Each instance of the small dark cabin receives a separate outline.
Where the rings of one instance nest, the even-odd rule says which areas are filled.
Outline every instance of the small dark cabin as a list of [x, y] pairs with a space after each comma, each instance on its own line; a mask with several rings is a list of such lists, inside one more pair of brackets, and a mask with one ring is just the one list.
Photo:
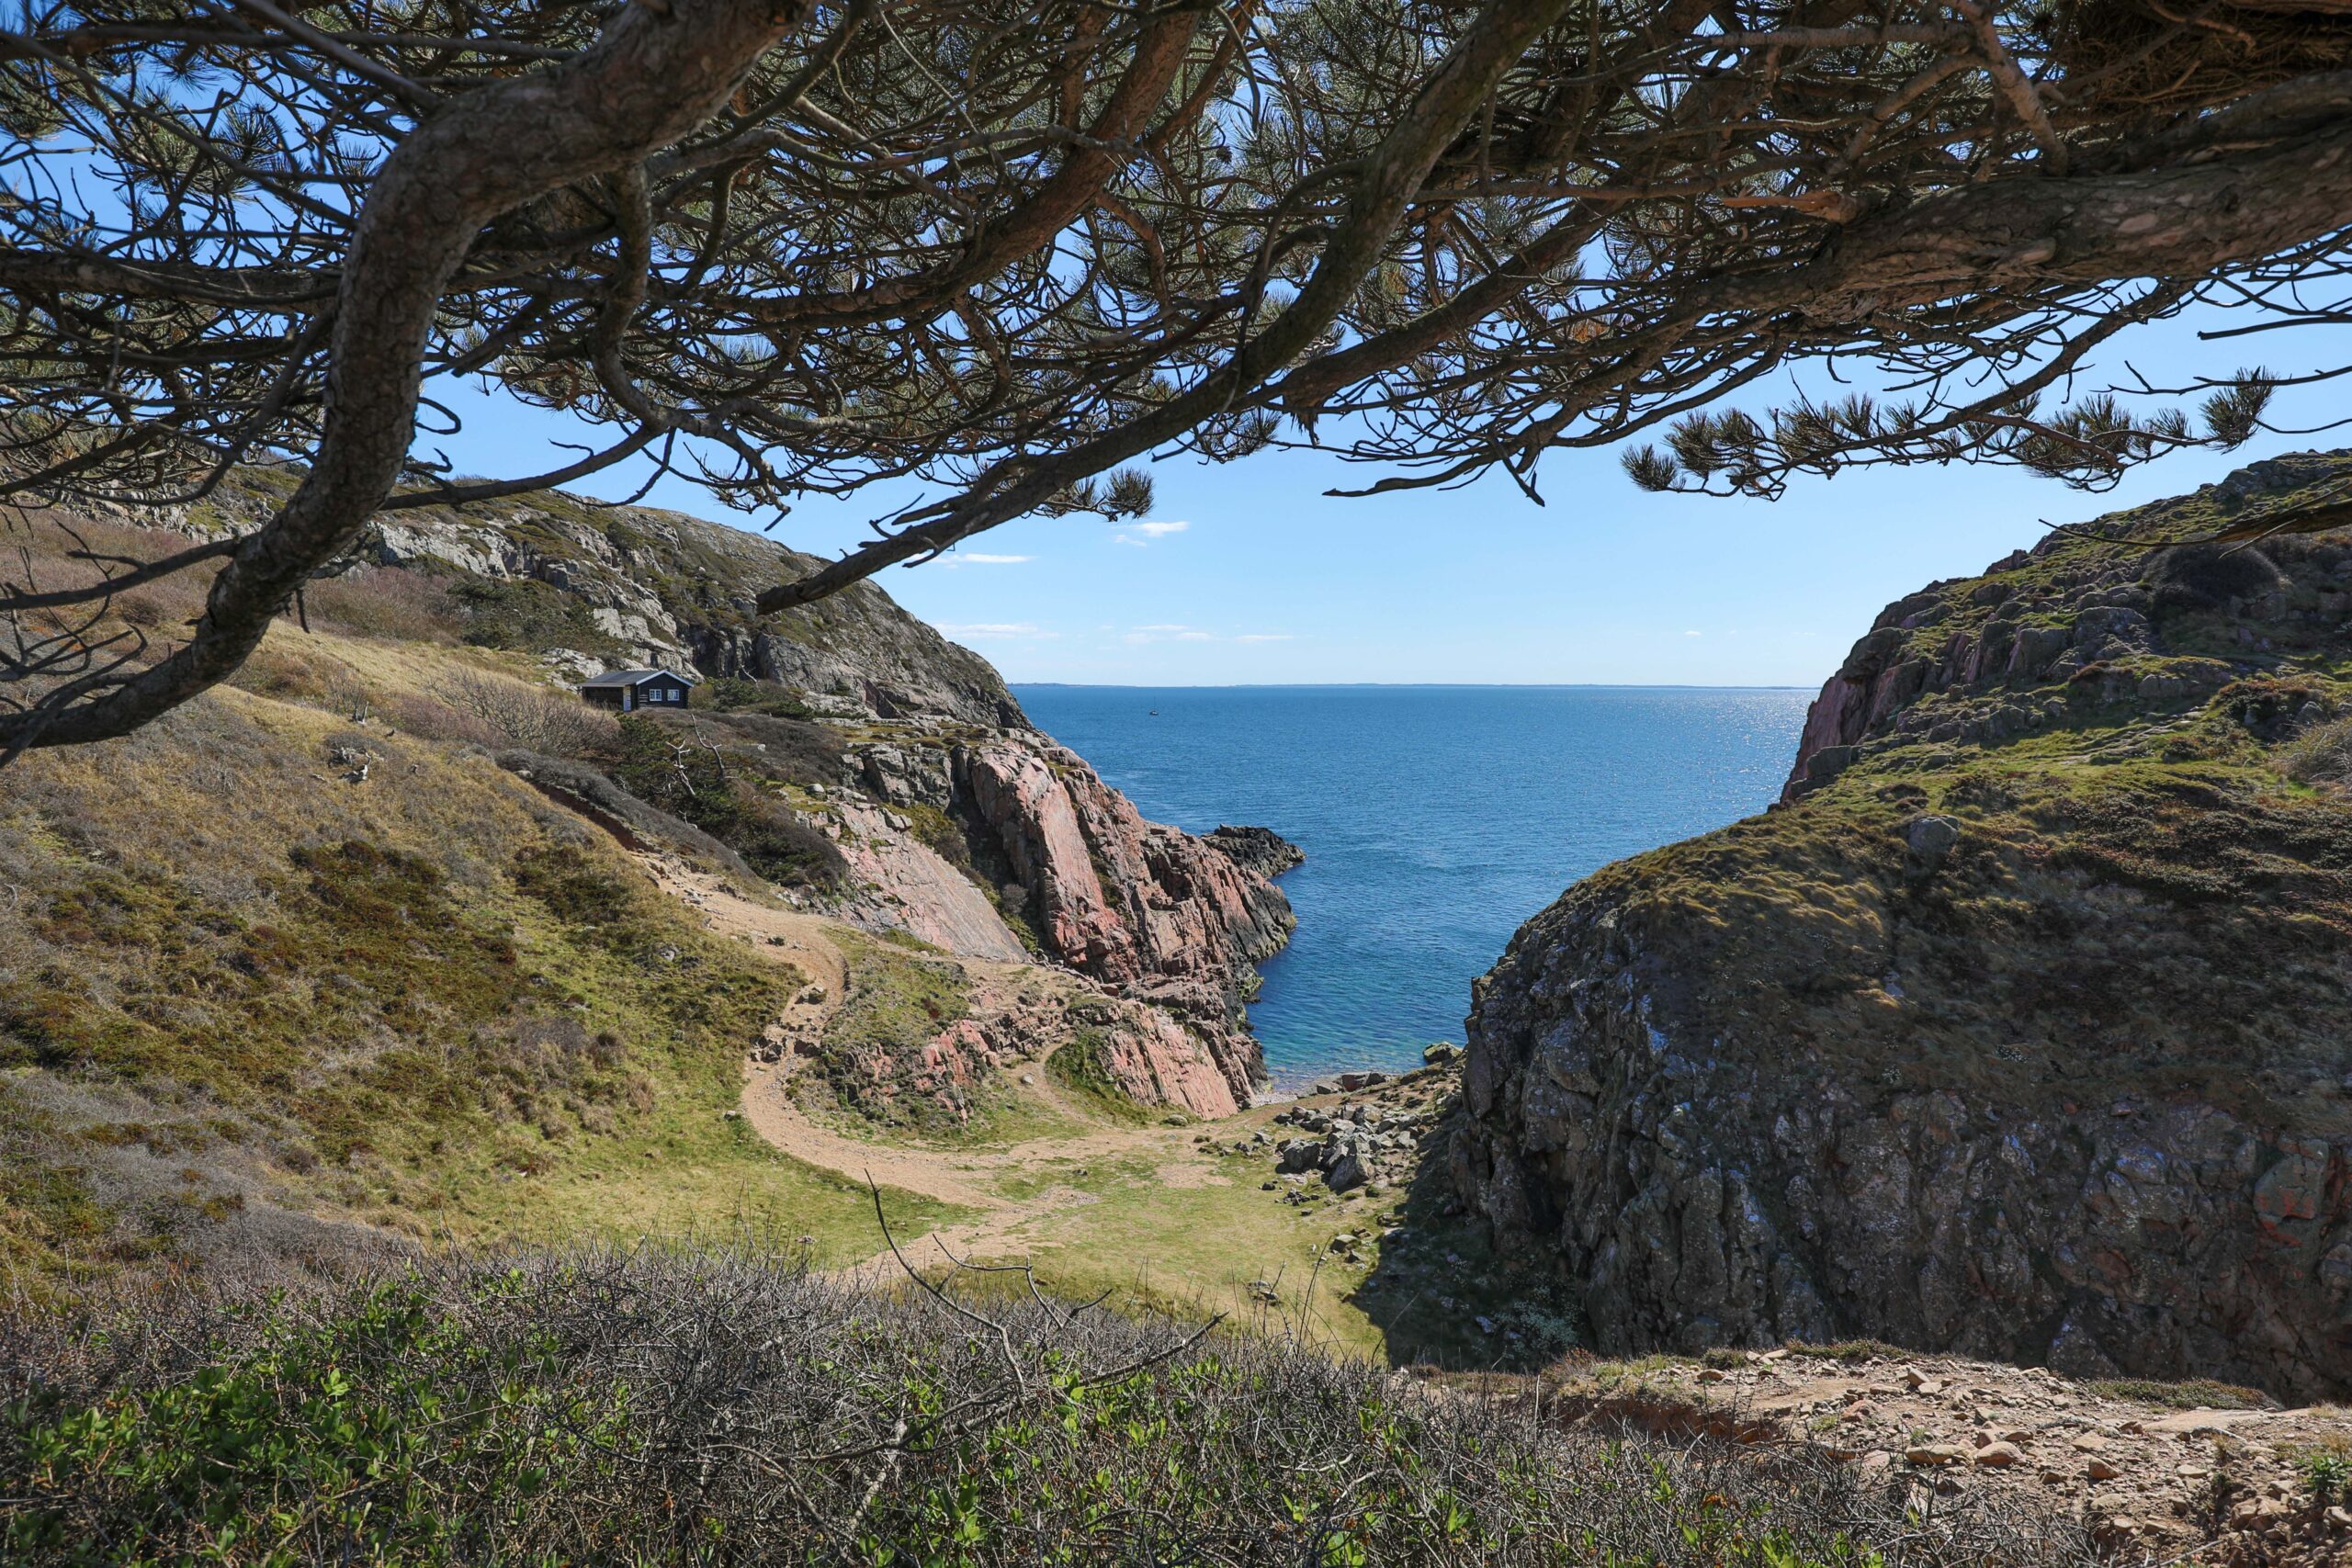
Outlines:
[[580, 687], [580, 696], [589, 704], [631, 712], [642, 707], [684, 708], [688, 704], [692, 684], [677, 674], [662, 670], [614, 671], [590, 679]]

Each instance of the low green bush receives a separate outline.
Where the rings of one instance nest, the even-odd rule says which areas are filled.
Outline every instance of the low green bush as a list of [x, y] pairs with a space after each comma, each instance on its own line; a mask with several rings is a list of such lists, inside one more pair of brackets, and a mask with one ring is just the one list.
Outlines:
[[740, 677], [722, 676], [711, 678], [695, 694], [695, 705], [718, 712], [758, 714], [790, 719], [805, 720], [812, 716], [812, 710], [792, 691], [774, 682]]
[[614, 781], [634, 796], [695, 826], [737, 852], [751, 867], [765, 879], [784, 886], [830, 887], [845, 881], [849, 868], [840, 850], [821, 833], [797, 819], [787, 806], [760, 792], [718, 750], [656, 721], [635, 716], [620, 719], [618, 753], [610, 770]]
[[1001, 1291], [865, 1293], [756, 1250], [636, 1250], [432, 1263], [337, 1285], [153, 1306], [107, 1321], [0, 1320], [0, 1556], [27, 1567], [157, 1562], [1019, 1564], [1645, 1564], [1652, 1568], [1854, 1568], [1998, 1563], [2016, 1568], [2091, 1562], [2078, 1526], [1950, 1502], [1929, 1522], [1907, 1512], [1901, 1490], [1815, 1456], [1595, 1438], [1556, 1429], [1513, 1383], [1441, 1388], [1293, 1344], [1206, 1335], [1172, 1321], [1131, 1322]]

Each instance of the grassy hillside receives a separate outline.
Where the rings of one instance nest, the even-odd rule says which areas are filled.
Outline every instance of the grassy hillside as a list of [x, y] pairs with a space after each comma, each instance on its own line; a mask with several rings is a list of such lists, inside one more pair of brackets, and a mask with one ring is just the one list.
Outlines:
[[[871, 1217], [851, 1184], [781, 1159], [730, 1121], [743, 1056], [799, 977], [707, 933], [602, 834], [496, 765], [482, 743], [504, 739], [452, 694], [525, 671], [463, 640], [467, 624], [428, 579], [372, 568], [366, 581], [324, 583], [306, 597], [311, 629], [283, 622], [237, 680], [135, 736], [105, 747], [27, 755], [0, 775], [0, 1258], [17, 1281], [88, 1280], [131, 1260], [218, 1263], [248, 1249], [329, 1249], [370, 1234], [474, 1240], [753, 1221], [808, 1235], [840, 1254], [870, 1250]], [[116, 613], [161, 635], [194, 607], [184, 589], [130, 594]], [[98, 530], [100, 547], [153, 547], [132, 530]]]

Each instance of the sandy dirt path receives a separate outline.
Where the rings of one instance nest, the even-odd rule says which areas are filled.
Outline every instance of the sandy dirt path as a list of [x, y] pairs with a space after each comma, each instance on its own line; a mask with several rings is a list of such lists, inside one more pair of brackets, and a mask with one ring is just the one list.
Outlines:
[[[1074, 1135], [1043, 1137], [1000, 1147], [950, 1150], [855, 1137], [816, 1122], [797, 1104], [789, 1083], [810, 1059], [794, 1046], [814, 1043], [847, 993], [848, 965], [831, 933], [842, 928], [831, 919], [754, 902], [718, 876], [700, 872], [670, 856], [639, 857], [662, 890], [699, 912], [707, 930], [745, 940], [763, 956], [792, 964], [821, 988], [821, 995], [804, 991], [771, 1027], [770, 1038], [787, 1044], [783, 1059], [770, 1066], [746, 1057], [741, 1106], [747, 1122], [763, 1139], [793, 1158], [861, 1182], [867, 1180], [979, 1213], [901, 1246], [913, 1262], [937, 1261], [942, 1244], [958, 1255], [1002, 1256], [1028, 1249], [1041, 1223], [1098, 1201], [1082, 1190], [1055, 1183], [1009, 1198], [999, 1185], [1005, 1178], [1023, 1178], [1023, 1188], [1050, 1170], [1145, 1155], [1166, 1184], [1183, 1188], [1226, 1180], [1193, 1143], [1197, 1126], [1101, 1126], [1070, 1103], [1037, 1062], [1013, 1065], [1025, 1094], [1040, 1107], [1090, 1130]], [[1017, 984], [1023, 966], [959, 956], [956, 961], [985, 983]], [[887, 1247], [859, 1268], [891, 1264]]]

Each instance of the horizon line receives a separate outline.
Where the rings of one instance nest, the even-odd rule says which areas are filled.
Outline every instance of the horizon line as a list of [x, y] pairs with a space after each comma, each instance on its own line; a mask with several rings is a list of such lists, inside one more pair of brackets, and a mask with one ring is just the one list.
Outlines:
[[1789, 683], [1746, 684], [1686, 682], [1239, 682], [1200, 683], [1018, 680], [1007, 678], [1007, 687], [1064, 687], [1075, 689], [1149, 690], [1329, 689], [1430, 689], [1679, 691], [1815, 692], [1817, 686]]

